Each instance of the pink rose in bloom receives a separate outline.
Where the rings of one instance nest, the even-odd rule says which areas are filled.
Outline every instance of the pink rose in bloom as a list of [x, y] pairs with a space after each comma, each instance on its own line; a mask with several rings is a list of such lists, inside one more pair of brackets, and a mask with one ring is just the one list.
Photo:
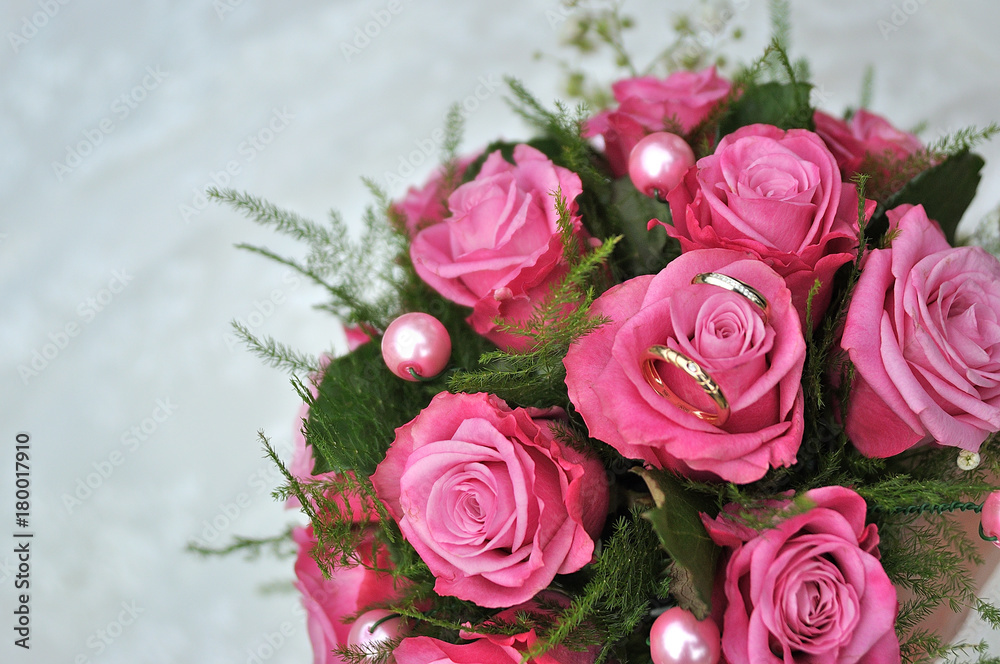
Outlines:
[[923, 149], [922, 143], [915, 135], [895, 128], [886, 119], [860, 108], [848, 121], [838, 119], [819, 111], [815, 111], [814, 118], [817, 134], [824, 140], [839, 164], [843, 178], [846, 180], [861, 170], [866, 158], [902, 160]]
[[[603, 293], [592, 305], [591, 313], [608, 317], [611, 321], [572, 344], [564, 360], [569, 397], [589, 427], [590, 435], [611, 445], [624, 456], [691, 477], [745, 483], [760, 479], [770, 468], [794, 464], [803, 433], [803, 396], [800, 382], [806, 351], [799, 320], [784, 280], [764, 263], [737, 251], [715, 250], [690, 251], [671, 262], [659, 274], [636, 277]], [[642, 373], [642, 354], [652, 345], [668, 346], [695, 361], [719, 386], [732, 408], [730, 417], [721, 428], [679, 408], [648, 385]], [[674, 394], [695, 407], [710, 412], [716, 407], [690, 376], [659, 362], [660, 376]], [[766, 322], [761, 309], [740, 294], [715, 285], [690, 283], [697, 274], [718, 272], [740, 280], [763, 294], [771, 310]]]
[[[497, 634], [483, 635], [463, 631], [459, 636], [472, 642], [455, 645], [428, 637], [413, 637], [404, 639], [393, 654], [397, 664], [497, 664], [521, 664], [526, 653], [538, 643], [538, 638], [533, 629], [526, 633], [506, 636]], [[573, 651], [561, 645], [537, 657], [529, 659], [524, 664], [592, 664], [600, 648], [592, 648], [587, 651]], [[503, 621], [514, 621], [518, 612], [529, 613], [543, 613], [533, 601], [502, 611], [496, 618]]]
[[[539, 639], [533, 627], [529, 632], [513, 635], [491, 634], [478, 634], [464, 631], [459, 634], [464, 639], [480, 639], [489, 641], [499, 646], [514, 648], [520, 656], [517, 661], [538, 644]], [[593, 664], [600, 650], [600, 646], [594, 646], [585, 651], [575, 651], [562, 646], [558, 646], [543, 654], [527, 661], [532, 664]], [[525, 603], [508, 609], [498, 614], [494, 619], [499, 623], [516, 621], [518, 613], [550, 615], [548, 611], [541, 608], [535, 599]], [[570, 605], [570, 599], [559, 593], [551, 591], [543, 591], [538, 597], [565, 607]]]
[[407, 539], [436, 577], [435, 591], [440, 595], [455, 596], [485, 607], [507, 607], [526, 601], [550, 584], [556, 574], [572, 573], [589, 563], [607, 512], [608, 494], [606, 475], [601, 463], [566, 446], [557, 439], [550, 420], [535, 420], [522, 408], [511, 409], [499, 398], [486, 394], [439, 394], [414, 420], [396, 430], [396, 438], [372, 478], [377, 493]]
[[[401, 220], [407, 233], [411, 237], [425, 227], [439, 223], [448, 215], [447, 198], [450, 193], [445, 180], [446, 172], [443, 166], [435, 172], [422, 188], [410, 187], [402, 200], [392, 205], [392, 210]], [[456, 185], [460, 184], [467, 167], [480, 155], [477, 154], [457, 159], [455, 165]]]
[[[756, 124], [744, 127], [722, 138], [714, 154], [703, 158], [668, 195], [673, 226], [664, 224], [668, 233], [679, 240], [683, 251], [717, 247], [749, 252], [761, 258], [786, 280], [804, 328], [807, 297], [817, 278], [823, 284], [813, 301], [811, 327], [818, 323], [830, 302], [833, 277], [838, 268], [856, 257], [858, 241], [858, 204], [855, 184], [843, 183], [834, 157], [816, 134], [799, 128], [785, 131], [769, 125]], [[875, 202], [866, 204], [866, 218], [874, 212]]]
[[511, 646], [503, 646], [485, 639], [479, 639], [463, 644], [451, 644], [431, 637], [420, 636], [404, 638], [393, 654], [396, 664], [520, 664], [522, 653]]
[[[758, 533], [743, 526], [735, 527], [723, 514], [713, 520], [702, 514], [704, 525], [715, 542], [732, 549], [722, 578], [725, 600], [722, 628], [722, 649], [728, 664], [814, 664], [898, 664], [901, 660], [900, 649], [894, 628], [898, 605], [896, 591], [879, 562], [877, 529], [873, 524], [865, 526], [866, 503], [858, 494], [844, 487], [834, 486], [810, 490], [803, 495], [815, 505], [807, 512], [791, 516]], [[745, 538], [738, 537], [742, 531], [750, 531]]]
[[651, 133], [661, 131], [689, 133], [729, 94], [732, 85], [729, 81], [718, 76], [714, 66], [699, 72], [679, 71], [663, 79], [648, 76], [618, 81], [612, 87], [615, 98], [619, 103], [618, 109], [602, 111], [587, 122], [584, 132], [585, 137], [603, 135], [605, 152], [615, 177], [621, 177], [628, 173], [628, 159], [632, 149], [639, 140]]
[[[293, 529], [293, 537], [299, 547], [298, 557], [295, 564], [296, 586], [302, 594], [303, 605], [306, 611], [308, 631], [314, 654], [314, 664], [341, 664], [344, 660], [330, 651], [345, 644], [352, 625], [344, 622], [345, 618], [368, 608], [391, 601], [399, 595], [390, 574], [377, 573], [361, 565], [353, 567], [336, 567], [330, 579], [325, 579], [319, 567], [309, 552], [317, 543], [311, 527]], [[387, 554], [379, 554], [378, 566], [384, 568], [391, 565]], [[371, 552], [370, 540], [368, 545], [359, 547], [359, 552]], [[370, 566], [374, 561], [368, 560]]]
[[872, 251], [867, 256], [849, 307], [841, 345], [847, 351], [856, 370], [845, 422], [847, 434], [862, 454], [873, 457], [890, 457], [918, 444], [932, 442], [975, 451], [990, 433], [1000, 430], [1000, 262], [980, 247], [951, 248], [938, 226], [928, 219], [922, 206], [903, 205], [887, 212], [894, 234], [890, 248]]
[[576, 212], [575, 198], [583, 191], [580, 179], [575, 173], [555, 165], [539, 151], [527, 145], [517, 145], [514, 151], [515, 165], [505, 161], [498, 150], [488, 157], [476, 178], [454, 190], [448, 201], [450, 215], [443, 222], [423, 229], [412, 241], [410, 252], [417, 274], [446, 299], [474, 309], [468, 321], [474, 329], [502, 347], [523, 350], [531, 342], [528, 337], [502, 332], [493, 324], [496, 317], [511, 322], [524, 320], [531, 316], [537, 303], [547, 295], [549, 288], [566, 270], [553, 193], [560, 189], [581, 240], [588, 237]]

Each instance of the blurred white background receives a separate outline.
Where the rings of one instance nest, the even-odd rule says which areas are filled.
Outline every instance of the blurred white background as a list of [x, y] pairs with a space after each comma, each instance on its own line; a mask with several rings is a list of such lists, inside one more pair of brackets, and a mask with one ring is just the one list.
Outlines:
[[[279, 447], [288, 447], [299, 406], [287, 379], [232, 342], [230, 319], [316, 355], [344, 343], [337, 322], [310, 309], [324, 295], [282, 268], [231, 246], [243, 240], [294, 253], [298, 248], [220, 207], [203, 205], [200, 192], [215, 182], [244, 189], [318, 220], [333, 206], [355, 223], [368, 200], [360, 175], [385, 183], [387, 172], [419, 185], [433, 163], [407, 163], [439, 126], [450, 104], [481, 92], [468, 117], [464, 151], [498, 138], [529, 135], [503, 103], [502, 75], [517, 75], [544, 101], [560, 96], [561, 73], [553, 61], [533, 61], [536, 49], [556, 55], [566, 16], [557, 1], [506, 0], [503, 4], [408, 0], [359, 2], [227, 0], [128, 1], [5, 0], [0, 15], [0, 451], [0, 662], [307, 662], [312, 658], [295, 594], [260, 590], [291, 579], [291, 561], [204, 560], [183, 551], [193, 537], [220, 545], [236, 534], [266, 537], [297, 518], [268, 497], [278, 475], [262, 457], [255, 433], [263, 428]], [[857, 102], [863, 68], [876, 64], [874, 109], [905, 129], [926, 121], [925, 138], [1000, 118], [1000, 5], [990, 2], [853, 1], [794, 4], [793, 54], [809, 57], [824, 109], [837, 113]], [[20, 430], [32, 436], [32, 650], [13, 648], [13, 444]], [[643, 24], [629, 42], [642, 63], [664, 46], [671, 14], [695, 3], [642, 0], [624, 4]], [[744, 61], [759, 53], [768, 39], [767, 2], [738, 0], [736, 22], [747, 31], [743, 41], [706, 35]], [[980, 150], [988, 162], [978, 198], [963, 223], [966, 230], [1000, 202], [1000, 146], [995, 142]], [[1000, 637], [970, 623], [964, 630], [1000, 649]], [[1000, 599], [1000, 574], [983, 592]]]

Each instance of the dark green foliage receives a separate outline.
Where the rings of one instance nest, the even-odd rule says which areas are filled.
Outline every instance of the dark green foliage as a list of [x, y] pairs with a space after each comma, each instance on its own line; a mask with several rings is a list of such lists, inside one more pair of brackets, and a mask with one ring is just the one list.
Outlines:
[[[685, 490], [681, 481], [669, 472], [637, 468], [636, 473], [641, 476], [649, 488], [655, 507], [643, 513], [643, 517], [650, 521], [659, 539], [661, 545], [673, 561], [674, 593], [679, 605], [695, 614], [700, 621], [711, 614], [711, 601], [720, 549], [710, 539], [699, 517], [699, 513], [712, 511], [712, 505], [702, 497]], [[681, 586], [689, 586], [689, 592], [681, 594]]]
[[[858, 170], [870, 175], [869, 197], [880, 204], [873, 221], [872, 237], [878, 237], [889, 227], [883, 211], [904, 203], [930, 205], [948, 226], [957, 224], [975, 192], [981, 163], [976, 164], [979, 157], [971, 153], [972, 148], [990, 139], [1000, 131], [1000, 125], [994, 123], [982, 128], [970, 127], [943, 137], [919, 151], [901, 160], [889, 150], [882, 154], [867, 153]], [[950, 191], [953, 184], [956, 191]]]
[[545, 640], [529, 653], [529, 658], [536, 656], [565, 641], [576, 629], [586, 626], [603, 634], [603, 647], [597, 661], [603, 661], [614, 653], [617, 643], [631, 634], [641, 622], [647, 618], [650, 601], [655, 598], [666, 598], [667, 586], [662, 575], [670, 561], [661, 548], [649, 522], [641, 517], [640, 510], [636, 509], [616, 522], [613, 535], [607, 540], [596, 562], [587, 569], [588, 580], [581, 593], [574, 597], [570, 606], [562, 611], [556, 628], [552, 632], [539, 635]]
[[639, 192], [628, 177], [617, 179], [612, 185], [610, 205], [620, 222], [620, 232], [622, 236], [616, 258], [623, 271], [632, 275], [655, 274], [665, 267], [668, 262], [680, 254], [678, 241], [668, 237], [664, 228], [659, 223], [651, 229], [647, 228], [648, 221], [655, 219], [667, 223], [671, 220], [669, 206]]
[[810, 103], [811, 84], [800, 78], [808, 73], [804, 68], [793, 66], [780, 39], [773, 39], [763, 55], [734, 79], [732, 92], [723, 107], [724, 113], [719, 124], [718, 136], [722, 137], [741, 127], [757, 123], [771, 124], [783, 129], [802, 128], [812, 130], [814, 110]]
[[726, 135], [741, 127], [757, 123], [771, 124], [783, 129], [800, 128], [813, 130], [812, 117], [812, 110], [808, 103], [811, 85], [807, 83], [783, 83], [771, 82], [756, 86], [748, 87], [740, 99], [731, 105], [729, 113], [720, 124], [720, 135]]
[[[387, 368], [381, 356], [380, 344], [370, 341], [343, 357], [332, 360], [325, 370], [316, 399], [310, 402], [310, 413], [305, 429], [306, 438], [313, 447], [316, 462], [314, 473], [354, 470], [367, 476], [372, 474], [394, 438], [394, 430], [412, 419], [429, 401], [431, 396], [440, 390], [441, 384], [416, 384], [401, 380]], [[303, 397], [311, 399], [306, 392]]]
[[955, 236], [959, 221], [973, 199], [981, 177], [980, 172], [985, 163], [981, 156], [968, 152], [962, 152], [920, 173], [887, 200], [881, 214], [872, 220], [877, 224], [874, 234], [888, 230], [888, 221], [883, 211], [904, 204], [923, 205], [928, 216], [939, 223], [950, 244], [955, 245]]

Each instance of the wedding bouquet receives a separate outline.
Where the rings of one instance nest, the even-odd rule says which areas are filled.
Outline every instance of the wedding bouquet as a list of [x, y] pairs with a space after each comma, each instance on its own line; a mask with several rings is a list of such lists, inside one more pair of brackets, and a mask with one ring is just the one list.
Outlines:
[[[982, 654], [980, 646], [951, 646], [924, 621], [939, 605], [975, 610], [1000, 629], [1000, 610], [977, 597], [968, 567], [977, 560], [970, 539], [1000, 534], [1000, 494], [993, 494], [1000, 412], [1000, 261], [955, 237], [958, 222], [975, 193], [983, 161], [970, 150], [998, 128], [968, 129], [929, 145], [861, 107], [838, 119], [812, 106], [806, 64], [790, 60], [781, 29], [762, 57], [727, 77], [700, 55], [666, 76], [633, 74], [589, 98], [608, 102], [600, 112], [540, 103], [516, 80], [509, 80], [512, 106], [537, 132], [524, 142], [501, 141], [460, 154], [461, 113], [448, 116], [443, 164], [430, 180], [394, 202], [376, 187], [363, 238], [353, 240], [339, 217], [322, 226], [235, 190], [213, 191], [214, 197], [310, 246], [304, 260], [252, 248], [293, 268], [326, 289], [326, 309], [345, 323], [350, 353], [313, 359], [238, 327], [250, 346], [289, 371], [304, 402], [295, 456], [288, 464], [263, 440], [288, 482], [277, 493], [308, 516], [309, 527], [294, 528], [296, 586], [303, 596], [316, 662], [593, 663], [605, 661], [690, 664], [786, 662], [885, 663]], [[618, 38], [629, 22], [612, 10], [580, 18], [578, 40], [601, 39], [624, 57]], [[983, 511], [980, 533], [968, 533], [950, 517], [959, 510]]]

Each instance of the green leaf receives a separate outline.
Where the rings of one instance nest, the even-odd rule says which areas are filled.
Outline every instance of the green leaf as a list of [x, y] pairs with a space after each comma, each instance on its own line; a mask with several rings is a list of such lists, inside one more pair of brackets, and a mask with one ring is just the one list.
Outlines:
[[616, 249], [616, 260], [625, 267], [628, 275], [653, 274], [658, 272], [673, 258], [665, 253], [668, 241], [668, 237], [664, 228], [658, 225], [651, 230], [647, 230], [649, 221], [654, 218], [669, 223], [670, 219], [669, 206], [639, 192], [628, 177], [623, 177], [612, 184], [610, 206], [616, 214], [610, 215], [620, 220], [619, 228], [614, 229], [624, 236]]
[[699, 517], [699, 512], [709, 511], [709, 505], [704, 505], [700, 499], [686, 491], [674, 476], [666, 471], [639, 468], [632, 471], [642, 477], [651, 493], [656, 507], [644, 513], [643, 517], [650, 521], [663, 547], [674, 561], [672, 591], [680, 606], [695, 614], [698, 619], [704, 619], [711, 611], [711, 598], [716, 572], [716, 565], [720, 550], [709, 537]]
[[883, 211], [904, 204], [923, 205], [928, 216], [939, 223], [949, 242], [954, 246], [957, 227], [962, 216], [974, 197], [981, 178], [980, 172], [985, 163], [981, 156], [965, 151], [950, 157], [941, 163], [926, 170], [913, 178], [900, 190], [890, 197], [878, 216], [876, 230], [884, 231], [888, 228]]
[[802, 82], [796, 83], [769, 82], [763, 84], [749, 86], [737, 100], [731, 104], [729, 111], [720, 124], [720, 135], [724, 136], [743, 126], [759, 123], [769, 124], [784, 129], [798, 128], [815, 129], [812, 121], [813, 111], [809, 103], [811, 84]]
[[332, 471], [354, 470], [363, 475], [371, 475], [395, 437], [395, 429], [413, 419], [430, 400], [432, 394], [443, 389], [443, 378], [425, 384], [405, 381], [394, 375], [386, 366], [381, 356], [380, 343], [377, 339], [362, 345], [349, 354], [333, 360], [325, 370], [316, 399], [311, 405], [306, 428], [306, 439], [313, 447], [315, 458], [314, 474]]

